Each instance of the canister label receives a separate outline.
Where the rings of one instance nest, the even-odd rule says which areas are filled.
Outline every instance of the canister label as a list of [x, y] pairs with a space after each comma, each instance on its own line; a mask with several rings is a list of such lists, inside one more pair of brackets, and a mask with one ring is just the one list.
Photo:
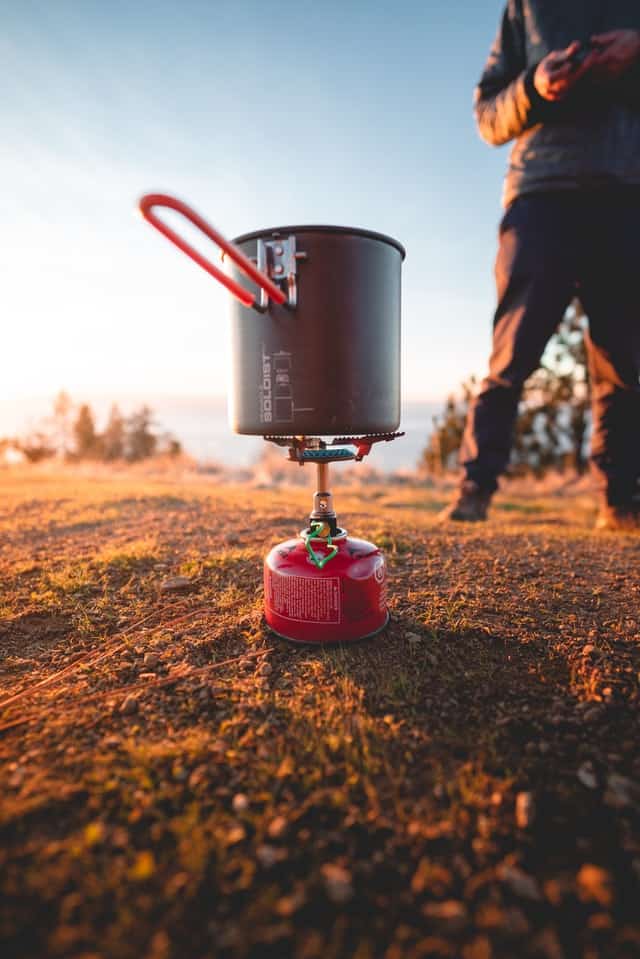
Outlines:
[[341, 594], [340, 579], [336, 577], [323, 577], [281, 576], [269, 569], [266, 579], [266, 600], [269, 607], [280, 616], [294, 621], [339, 624], [341, 620]]

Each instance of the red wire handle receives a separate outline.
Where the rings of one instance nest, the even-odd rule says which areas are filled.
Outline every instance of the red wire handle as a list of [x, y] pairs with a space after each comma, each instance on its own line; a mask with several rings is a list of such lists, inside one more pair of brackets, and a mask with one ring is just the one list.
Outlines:
[[138, 207], [143, 217], [207, 272], [216, 279], [247, 307], [255, 306], [256, 297], [244, 287], [232, 279], [202, 255], [161, 220], [153, 211], [153, 207], [165, 207], [177, 211], [192, 223], [223, 250], [242, 272], [260, 286], [272, 300], [279, 304], [286, 303], [287, 295], [263, 273], [255, 265], [239, 248], [226, 239], [191, 208], [181, 201], [171, 196], [162, 194], [146, 194], [139, 200]]

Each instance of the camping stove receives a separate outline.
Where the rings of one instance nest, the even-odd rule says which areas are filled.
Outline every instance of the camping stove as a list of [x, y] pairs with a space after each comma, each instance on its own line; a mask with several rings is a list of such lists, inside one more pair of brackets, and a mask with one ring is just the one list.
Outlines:
[[[231, 428], [237, 433], [260, 436], [288, 449], [290, 461], [317, 466], [317, 488], [307, 526], [295, 537], [272, 548], [264, 563], [266, 623], [279, 635], [295, 642], [321, 643], [357, 640], [377, 633], [387, 622], [385, 559], [375, 544], [351, 537], [338, 524], [329, 483], [329, 464], [364, 458], [376, 442], [395, 440], [400, 419], [400, 273], [405, 250], [396, 239], [368, 230], [341, 226], [309, 225], [278, 227], [245, 234], [230, 242], [182, 201], [163, 193], [143, 196], [138, 206], [144, 218], [233, 294], [231, 319], [232, 385], [229, 407]], [[222, 250], [224, 269], [213, 263], [156, 215], [156, 206], [171, 210], [187, 219]], [[330, 441], [319, 438], [341, 432], [342, 436]]]
[[350, 536], [338, 523], [329, 482], [329, 463], [359, 460], [369, 453], [373, 443], [392, 440], [404, 434], [392, 433], [353, 438], [345, 437], [326, 442], [319, 438], [297, 437], [264, 437], [289, 449], [289, 459], [303, 465], [310, 463], [316, 466], [316, 490], [308, 523], [297, 536], [274, 546], [265, 558], [264, 569], [265, 620], [276, 634], [293, 642], [310, 643], [348, 642], [373, 636], [387, 624], [389, 616], [386, 603], [387, 579], [384, 555], [376, 545]]

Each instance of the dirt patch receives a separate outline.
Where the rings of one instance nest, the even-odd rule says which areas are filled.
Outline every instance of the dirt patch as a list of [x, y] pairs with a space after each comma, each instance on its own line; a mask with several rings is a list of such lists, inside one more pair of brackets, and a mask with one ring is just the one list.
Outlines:
[[[385, 546], [390, 570], [390, 626], [374, 641], [333, 648], [293, 647], [273, 637], [262, 623], [261, 563], [268, 546], [300, 529], [310, 504], [308, 490], [252, 490], [212, 484], [102, 477], [99, 484], [53, 475], [30, 490], [28, 475], [5, 490], [9, 504], [0, 567], [5, 583], [0, 704], [0, 765], [4, 787], [0, 810], [0, 928], [5, 956], [108, 959], [193, 957], [407, 959], [426, 957], [566, 959], [626, 959], [640, 954], [640, 798], [637, 732], [640, 707], [640, 537], [592, 534], [592, 503], [581, 486], [536, 493], [506, 490], [486, 527], [444, 529], [434, 522], [444, 491], [405, 483], [396, 499], [393, 488], [341, 489], [336, 499], [344, 526]], [[29, 553], [19, 535], [21, 514], [34, 526]], [[189, 589], [162, 590], [171, 577], [189, 579]]]

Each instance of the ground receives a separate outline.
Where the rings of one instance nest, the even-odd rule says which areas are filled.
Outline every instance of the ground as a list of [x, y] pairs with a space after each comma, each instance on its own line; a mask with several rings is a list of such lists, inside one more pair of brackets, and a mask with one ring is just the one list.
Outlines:
[[261, 559], [272, 544], [295, 533], [309, 510], [309, 488], [262, 489], [224, 484], [219, 477], [160, 477], [27, 469], [2, 471], [0, 533], [0, 937], [3, 957], [81, 959], [202, 959], [209, 956], [254, 959], [415, 959], [419, 957], [589, 959], [639, 956], [640, 804], [638, 734], [640, 661], [640, 535], [592, 533], [593, 507], [589, 494], [568, 484], [546, 494], [515, 487], [500, 494], [488, 525], [440, 528], [435, 518], [447, 492], [415, 482], [341, 487], [336, 494], [341, 519], [351, 532], [385, 547], [390, 571], [390, 625], [376, 639], [346, 647], [294, 647], [268, 633], [262, 618]]

